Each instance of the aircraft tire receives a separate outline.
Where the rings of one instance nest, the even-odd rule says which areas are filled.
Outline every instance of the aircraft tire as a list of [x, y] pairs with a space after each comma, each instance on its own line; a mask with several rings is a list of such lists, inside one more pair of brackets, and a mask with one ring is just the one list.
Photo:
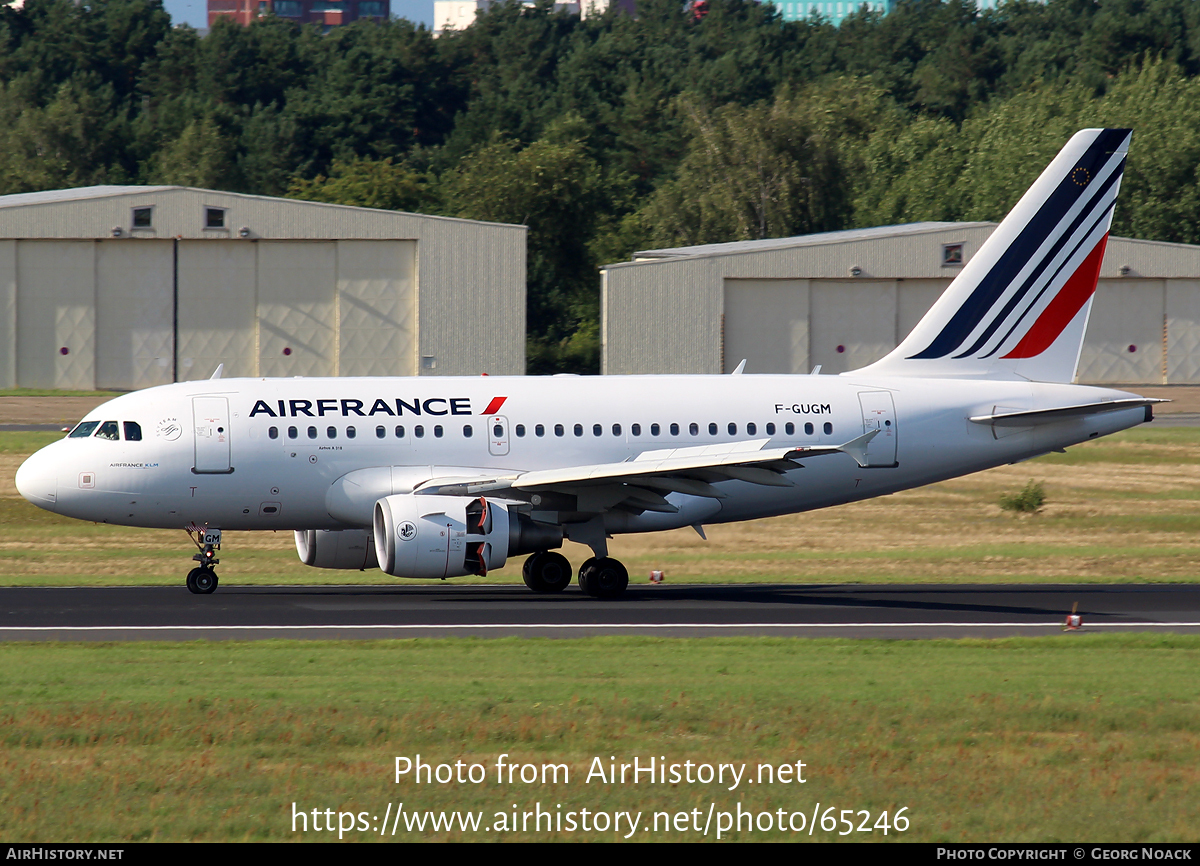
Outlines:
[[588, 559], [581, 567], [579, 573], [579, 584], [585, 593], [593, 597], [603, 599], [612, 599], [620, 597], [626, 590], [628, 585], [628, 572], [622, 563], [610, 557]]
[[594, 556], [584, 561], [580, 566], [578, 572], [577, 581], [580, 588], [586, 595], [593, 595], [589, 587], [589, 578], [592, 567], [597, 560]]
[[571, 584], [572, 572], [569, 561], [560, 554], [548, 551], [543, 551], [528, 558], [523, 567], [523, 579], [528, 587], [538, 593], [557, 593], [566, 589]]
[[526, 559], [522, 569], [523, 580], [527, 587], [533, 591], [538, 593], [542, 593], [546, 591], [543, 586], [541, 581], [539, 572], [536, 568], [536, 560], [540, 554], [535, 554]]
[[218, 583], [218, 576], [209, 569], [197, 567], [188, 573], [186, 581], [187, 588], [194, 594], [210, 594], [216, 591]]

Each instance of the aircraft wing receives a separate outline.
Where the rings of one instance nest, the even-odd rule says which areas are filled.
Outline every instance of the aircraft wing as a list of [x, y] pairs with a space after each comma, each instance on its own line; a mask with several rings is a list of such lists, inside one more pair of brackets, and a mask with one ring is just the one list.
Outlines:
[[496, 477], [431, 479], [414, 492], [421, 494], [466, 495], [495, 494], [529, 500], [534, 493], [573, 494], [593, 506], [578, 508], [582, 511], [602, 511], [621, 504], [640, 510], [673, 512], [677, 510], [662, 494], [676, 492], [721, 499], [726, 495], [712, 485], [724, 480], [738, 480], [762, 485], [790, 487], [794, 483], [784, 476], [785, 471], [803, 467], [797, 460], [835, 453], [848, 453], [860, 466], [867, 465], [866, 448], [878, 431], [874, 430], [840, 445], [831, 445], [769, 448], [769, 438], [716, 445], [646, 451], [626, 461], [515, 473]]

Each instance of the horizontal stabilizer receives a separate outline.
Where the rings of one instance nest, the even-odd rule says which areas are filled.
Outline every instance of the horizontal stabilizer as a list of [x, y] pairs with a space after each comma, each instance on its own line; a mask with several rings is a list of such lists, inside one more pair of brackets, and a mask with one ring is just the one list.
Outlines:
[[1010, 412], [988, 415], [973, 416], [968, 419], [973, 423], [1005, 427], [1028, 427], [1068, 420], [1072, 418], [1093, 415], [1134, 408], [1149, 407], [1157, 403], [1171, 401], [1153, 398], [1132, 398], [1119, 400], [1098, 402], [1057, 408]]

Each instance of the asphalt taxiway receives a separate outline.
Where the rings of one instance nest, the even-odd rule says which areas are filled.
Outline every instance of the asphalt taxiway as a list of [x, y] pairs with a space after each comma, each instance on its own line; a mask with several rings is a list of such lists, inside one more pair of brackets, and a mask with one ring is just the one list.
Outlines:
[[0, 588], [0, 640], [188, 640], [290, 638], [311, 639], [365, 639], [462, 636], [576, 637], [611, 633], [669, 636], [759, 635], [874, 638], [947, 638], [1061, 634], [1065, 617], [1075, 606], [1083, 621], [1079, 634], [1130, 631], [1200, 633], [1200, 585], [916, 585], [906, 586], [814, 585], [635, 586], [619, 601], [596, 601], [572, 587], [560, 595], [536, 595], [521, 586], [436, 585], [324, 587], [316, 586], [265, 587], [221, 586], [215, 594], [198, 597], [179, 587], [130, 587]]

